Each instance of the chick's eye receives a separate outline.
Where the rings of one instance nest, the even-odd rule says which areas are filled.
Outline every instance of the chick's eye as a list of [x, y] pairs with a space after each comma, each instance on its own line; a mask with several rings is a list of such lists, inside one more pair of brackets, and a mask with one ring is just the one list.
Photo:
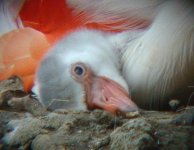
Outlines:
[[84, 74], [84, 68], [80, 67], [82, 66], [77, 66], [74, 68], [74, 73], [75, 71], [76, 75], [81, 76]]
[[82, 80], [86, 75], [87, 73], [87, 67], [82, 63], [75, 63], [77, 64], [73, 64], [71, 68], [71, 74], [74, 79]]
[[74, 77], [79, 78], [85, 76], [86, 72], [86, 68], [85, 65], [80, 63], [81, 64], [77, 64], [73, 65], [71, 72]]

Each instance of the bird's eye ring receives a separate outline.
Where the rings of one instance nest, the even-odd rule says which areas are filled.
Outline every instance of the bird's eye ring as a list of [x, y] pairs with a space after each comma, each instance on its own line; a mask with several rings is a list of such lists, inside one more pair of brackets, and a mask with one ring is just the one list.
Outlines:
[[75, 64], [74, 66], [73, 64], [72, 70], [72, 74], [77, 77], [82, 77], [86, 74], [86, 70], [83, 64]]

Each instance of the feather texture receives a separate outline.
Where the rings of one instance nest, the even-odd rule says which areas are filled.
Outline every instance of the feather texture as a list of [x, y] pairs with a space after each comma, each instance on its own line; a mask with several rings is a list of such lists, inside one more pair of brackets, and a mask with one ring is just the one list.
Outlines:
[[117, 30], [120, 31], [132, 29], [138, 29], [147, 27], [152, 22], [154, 18], [157, 13], [158, 9], [164, 0], [143, 0], [145, 1], [139, 0], [124, 0], [120, 1], [116, 0], [102, 0], [98, 1], [90, 0], [84, 0], [80, 1], [74, 0], [67, 0], [68, 5], [73, 8], [73, 12], [75, 16], [79, 16], [82, 15], [87, 16], [83, 22], [85, 24], [100, 24], [102, 28], [100, 29], [115, 31]]
[[146, 107], [153, 108], [159, 107], [163, 103], [168, 103], [168, 100], [181, 91], [182, 88], [188, 88], [189, 84], [192, 84], [194, 72], [194, 18], [192, 14], [194, 13], [194, 7], [192, 2], [186, 1], [171, 1], [165, 3], [151, 26], [145, 33], [143, 36], [129, 43], [123, 57], [122, 61], [124, 65], [123, 68], [123, 73], [127, 81], [131, 86], [138, 103], [141, 105], [149, 105]]

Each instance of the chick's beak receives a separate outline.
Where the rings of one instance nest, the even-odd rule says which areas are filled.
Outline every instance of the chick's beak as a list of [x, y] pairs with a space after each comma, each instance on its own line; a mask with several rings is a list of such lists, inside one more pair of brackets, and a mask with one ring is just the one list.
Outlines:
[[90, 88], [86, 88], [87, 100], [87, 104], [89, 109], [93, 109], [98, 108], [106, 110], [114, 114], [115, 114], [118, 112], [124, 113], [129, 112], [133, 112], [138, 111], [138, 108], [136, 104], [129, 98], [128, 94], [125, 89], [120, 86], [119, 84], [112, 80], [105, 77], [94, 77], [92, 82], [91, 83]]

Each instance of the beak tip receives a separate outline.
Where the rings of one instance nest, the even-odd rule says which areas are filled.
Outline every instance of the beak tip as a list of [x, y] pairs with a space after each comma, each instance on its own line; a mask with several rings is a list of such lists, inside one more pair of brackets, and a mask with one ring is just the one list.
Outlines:
[[119, 110], [120, 113], [127, 118], [131, 118], [136, 117], [140, 114], [139, 108], [135, 105], [131, 106], [131, 105], [124, 108], [121, 110]]
[[139, 114], [140, 114], [138, 110], [137, 111], [129, 112], [127, 112], [124, 114], [126, 118], [133, 118], [139, 116]]

